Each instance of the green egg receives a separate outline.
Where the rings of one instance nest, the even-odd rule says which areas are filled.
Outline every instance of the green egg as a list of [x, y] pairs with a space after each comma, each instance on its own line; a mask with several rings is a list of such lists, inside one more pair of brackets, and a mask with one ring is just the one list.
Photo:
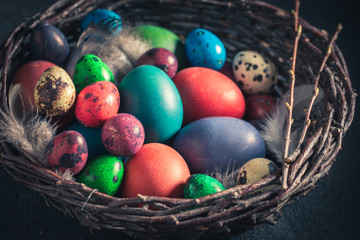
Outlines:
[[123, 158], [112, 155], [103, 155], [96, 158], [86, 165], [79, 175], [77, 179], [78, 182], [83, 183], [87, 186], [96, 189], [100, 192], [105, 193], [113, 197], [117, 192], [119, 188], [123, 178], [124, 170], [122, 159]]
[[204, 174], [192, 174], [187, 180], [184, 187], [184, 197], [189, 199], [193, 199], [202, 197], [219, 192], [225, 190], [225, 187], [217, 180], [216, 179]]
[[141, 37], [146, 40], [150, 42], [153, 48], [164, 48], [174, 53], [178, 61], [178, 69], [180, 70], [188, 66], [185, 50], [185, 45], [181, 40], [178, 35], [169, 30], [162, 27], [151, 25], [139, 25], [135, 27], [135, 32]]
[[82, 89], [91, 84], [95, 82], [102, 81], [109, 81], [114, 83], [114, 76], [109, 68], [100, 58], [95, 55], [91, 54], [86, 54], [80, 58], [76, 64], [74, 71], [73, 80], [77, 93], [79, 93]]

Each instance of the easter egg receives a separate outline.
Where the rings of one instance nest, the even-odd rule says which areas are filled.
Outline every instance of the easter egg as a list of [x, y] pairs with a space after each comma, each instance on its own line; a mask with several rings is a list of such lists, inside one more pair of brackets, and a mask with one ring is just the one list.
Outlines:
[[152, 48], [144, 53], [136, 62], [136, 66], [145, 65], [152, 65], [157, 67], [165, 72], [170, 78], [174, 78], [176, 71], [177, 73], [178, 63], [176, 57], [172, 52], [166, 49], [162, 48]]
[[87, 161], [88, 153], [88, 149], [87, 144], [83, 136], [79, 133], [75, 131], [64, 131], [54, 137], [47, 147], [46, 152], [45, 158], [50, 168], [55, 171], [56, 170], [63, 173], [68, 170], [75, 175], [81, 171], [85, 165]]
[[246, 99], [246, 106], [245, 119], [249, 121], [260, 120], [264, 119], [265, 117], [269, 115], [275, 104], [274, 100], [272, 96], [260, 94], [255, 94], [257, 95], [249, 95]]
[[216, 35], [206, 29], [198, 28], [191, 31], [187, 36], [185, 42], [185, 49], [187, 58], [192, 66], [206, 67], [211, 69], [218, 70], [222, 68], [225, 62], [226, 58], [226, 50], [224, 45], [220, 39]]
[[184, 124], [206, 117], [217, 116], [227, 116], [231, 117], [242, 118], [245, 112], [245, 102], [244, 97], [240, 89], [236, 85], [236, 84], [223, 74], [209, 68], [197, 67], [191, 67], [178, 72], [175, 76], [173, 80], [181, 96], [184, 110]]
[[105, 33], [110, 34], [114, 36], [120, 33], [122, 29], [122, 22], [121, 18], [118, 14], [113, 11], [105, 9], [97, 9], [95, 10], [90, 12], [85, 16], [81, 22], [80, 26], [80, 30], [83, 31], [90, 25], [92, 24], [98, 28], [96, 29], [100, 29]]
[[25, 111], [32, 111], [36, 110], [34, 96], [34, 92], [35, 86], [40, 77], [44, 71], [56, 64], [47, 61], [39, 60], [35, 60], [24, 64], [17, 70], [15, 74], [13, 79], [12, 84], [21, 84], [21, 92], [20, 94], [23, 102], [19, 102], [15, 107], [20, 109], [20, 107], [24, 107]]
[[230, 117], [208, 117], [196, 121], [189, 124], [182, 128], [175, 138], [172, 147], [181, 154], [187, 163], [192, 174], [197, 173], [212, 173], [217, 169], [224, 173], [228, 169], [238, 168], [251, 159], [258, 157], [265, 157], [265, 144], [263, 139], [257, 130], [250, 124], [244, 120]]
[[185, 68], [188, 64], [185, 52], [185, 45], [177, 35], [173, 32], [165, 28], [159, 26], [149, 25], [137, 25], [134, 29], [136, 34], [145, 40], [149, 41], [153, 48], [164, 48], [169, 50], [174, 53], [178, 61], [178, 68], [181, 69]]
[[109, 81], [114, 83], [114, 78], [112, 73], [108, 66], [98, 57], [92, 54], [86, 54], [80, 58], [76, 64], [73, 77], [73, 81], [77, 92], [78, 93], [84, 88], [92, 83], [100, 81]]
[[190, 174], [188, 167], [181, 155], [169, 146], [159, 143], [150, 143], [144, 145], [137, 153], [127, 160], [125, 167], [124, 179], [120, 191], [120, 195], [123, 197], [135, 197], [139, 194], [151, 196], [172, 197], [179, 198], [183, 197], [184, 185]]
[[259, 181], [263, 178], [270, 174], [271, 174], [275, 173], [278, 169], [277, 165], [273, 162], [272, 161], [265, 158], [254, 158], [245, 163], [237, 172], [237, 180], [236, 180], [238, 185], [249, 184], [251, 184]]
[[65, 70], [60, 67], [56, 66], [52, 66], [45, 71], [40, 77], [35, 86], [34, 92], [34, 96], [35, 104], [39, 112], [44, 114], [47, 116], [54, 116], [63, 115], [70, 110], [73, 105], [75, 101], [76, 95], [75, 87], [72, 80]]
[[241, 51], [236, 54], [233, 59], [233, 72], [237, 83], [242, 90], [247, 94], [257, 94], [270, 93], [276, 85], [277, 81], [277, 71], [275, 65], [268, 59], [264, 57], [258, 53], [253, 51]]
[[116, 156], [110, 155], [103, 155], [94, 159], [87, 164], [79, 175], [77, 179], [78, 182], [82, 183], [91, 188], [96, 189], [100, 192], [105, 193], [111, 196], [115, 196], [121, 184], [123, 179], [124, 169], [123, 163], [121, 158]]
[[169, 141], [181, 128], [183, 117], [183, 108], [180, 95], [176, 87], [168, 75], [158, 68], [150, 65], [143, 65], [138, 67], [137, 67], [128, 73], [119, 84], [119, 89], [121, 100], [120, 112], [128, 113], [139, 119], [143, 126], [145, 131], [145, 142], [161, 142], [163, 143]]
[[41, 22], [38, 26], [33, 29], [31, 33], [29, 49], [33, 59], [38, 60], [45, 60], [53, 63], [57, 65], [61, 65], [66, 59], [69, 53], [69, 47], [68, 42], [66, 38], [62, 32], [55, 26], [49, 23]]
[[109, 154], [102, 142], [101, 137], [101, 133], [102, 129], [100, 128], [94, 128], [86, 127], [82, 124], [77, 121], [71, 125], [66, 129], [76, 131], [83, 135], [87, 143], [88, 149], [88, 161], [90, 161], [99, 156]]
[[95, 128], [100, 127], [104, 124], [106, 120], [113, 116], [117, 114], [120, 104], [120, 98], [118, 90], [114, 83], [106, 81], [99, 81], [101, 82], [96, 82], [87, 86], [78, 94], [77, 99], [75, 105], [75, 116], [78, 121], [87, 127], [91, 127]]
[[219, 192], [225, 190], [225, 187], [216, 179], [204, 174], [192, 174], [187, 180], [184, 187], [184, 197], [189, 199], [193, 199], [202, 197]]
[[111, 153], [115, 155], [125, 157], [133, 155], [140, 150], [144, 142], [145, 136], [144, 129], [141, 123], [137, 118], [130, 114], [124, 113], [120, 113], [108, 119], [103, 126], [101, 136], [102, 141], [107, 150]]

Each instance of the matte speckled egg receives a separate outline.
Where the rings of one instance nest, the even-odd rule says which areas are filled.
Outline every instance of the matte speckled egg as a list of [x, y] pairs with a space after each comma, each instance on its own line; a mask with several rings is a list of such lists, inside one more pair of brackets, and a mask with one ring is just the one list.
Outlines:
[[[13, 79], [12, 84], [21, 84], [21, 95], [25, 111], [36, 111], [34, 96], [34, 92], [35, 86], [40, 77], [44, 71], [56, 64], [46, 61], [40, 60], [36, 60], [26, 63], [20, 67], [15, 74]], [[20, 108], [21, 104], [20, 102], [14, 107]]]
[[107, 150], [111, 153], [118, 156], [127, 157], [133, 155], [140, 150], [144, 142], [145, 136], [144, 129], [141, 123], [137, 118], [130, 114], [124, 113], [118, 113], [118, 114], [108, 119], [103, 126], [101, 136], [102, 141]]
[[209, 117], [198, 120], [187, 125], [180, 130], [172, 144], [173, 148], [181, 154], [187, 163], [192, 174], [197, 173], [211, 173], [218, 169], [224, 173], [228, 168], [235, 169], [239, 168], [249, 160], [258, 157], [265, 157], [266, 150], [264, 140], [256, 129], [250, 124], [244, 120], [230, 117]]
[[77, 179], [78, 182], [83, 183], [87, 186], [91, 188], [96, 189], [100, 192], [105, 193], [111, 196], [115, 196], [122, 182], [124, 173], [124, 168], [122, 158], [112, 155], [102, 155], [89, 162], [80, 173]]
[[159, 26], [149, 25], [137, 25], [134, 29], [136, 34], [145, 40], [149, 41], [153, 48], [164, 48], [169, 50], [174, 53], [178, 61], [178, 69], [182, 69], [188, 66], [188, 62], [186, 56], [184, 43], [181, 41], [180, 37], [173, 32], [165, 28]]
[[58, 28], [53, 25], [49, 23], [41, 22], [37, 27], [33, 29], [31, 33], [29, 49], [32, 56], [34, 60], [45, 60], [53, 63], [57, 65], [61, 65], [66, 59], [69, 54], [69, 47], [67, 39], [64, 35]]
[[100, 127], [104, 124], [106, 120], [113, 116], [117, 114], [120, 104], [120, 99], [119, 92], [117, 88], [114, 83], [106, 81], [99, 81], [101, 82], [96, 82], [87, 86], [78, 94], [77, 99], [75, 105], [75, 116], [78, 121], [87, 127], [91, 127], [95, 128]]
[[139, 194], [151, 196], [169, 197], [182, 198], [184, 191], [184, 185], [190, 174], [188, 167], [181, 155], [169, 146], [159, 143], [150, 143], [144, 145], [137, 153], [127, 160], [125, 167], [124, 179], [120, 191], [121, 197], [135, 197]]
[[82, 135], [78, 132], [69, 130], [71, 131], [65, 131], [57, 135], [53, 139], [49, 144], [46, 150], [46, 156], [47, 162], [51, 170], [57, 170], [63, 173], [67, 170], [69, 170], [75, 175], [81, 171], [85, 165], [87, 161], [88, 155], [88, 149], [86, 141]]
[[273, 97], [269, 95], [259, 94], [255, 94], [257, 95], [249, 95], [246, 99], [246, 106], [245, 119], [248, 121], [261, 120], [263, 119], [270, 114], [271, 110], [274, 108], [275, 102]]
[[86, 127], [82, 124], [77, 121], [71, 125], [66, 129], [76, 131], [82, 134], [85, 139], [87, 143], [88, 149], [88, 161], [90, 161], [99, 156], [109, 154], [102, 142], [101, 137], [101, 133], [102, 129], [100, 128], [94, 128]]
[[242, 90], [247, 94], [257, 94], [270, 93], [276, 85], [277, 81], [277, 71], [275, 65], [268, 59], [256, 52], [247, 50], [239, 52], [234, 56], [233, 63], [233, 72], [237, 83]]
[[278, 169], [277, 165], [275, 163], [268, 159], [264, 158], [254, 158], [245, 163], [238, 171], [237, 176], [237, 180], [236, 180], [238, 185], [249, 184], [255, 183], [256, 182], [267, 176], [267, 175], [275, 173]]
[[39, 112], [48, 116], [56, 116], [63, 115], [70, 110], [73, 105], [75, 101], [76, 96], [76, 92], [75, 87], [72, 80], [65, 70], [60, 67], [56, 66], [52, 66], [45, 71], [40, 77], [35, 86], [34, 92], [34, 96], [35, 104]]
[[119, 90], [121, 99], [120, 112], [122, 112], [131, 114], [140, 120], [145, 130], [145, 142], [161, 142], [163, 143], [168, 141], [181, 129], [183, 118], [183, 107], [180, 95], [175, 85], [168, 75], [158, 68], [150, 65], [141, 65], [143, 66], [136, 67], [125, 76], [119, 85]]
[[83, 19], [80, 25], [80, 30], [83, 31], [90, 25], [92, 24], [96, 26], [97, 28], [102, 30], [102, 32], [113, 35], [114, 36], [120, 33], [122, 29], [122, 22], [121, 18], [118, 14], [113, 11], [105, 9], [97, 9], [93, 11], [88, 13]]
[[243, 94], [233, 81], [220, 72], [208, 68], [198, 67], [191, 67], [178, 72], [175, 76], [173, 80], [181, 96], [184, 110], [184, 124], [187, 124], [191, 122], [205, 117], [218, 116], [226, 116], [240, 118], [244, 117], [245, 109], [245, 102]]
[[164, 48], [152, 48], [146, 52], [137, 60], [136, 65], [136, 66], [145, 65], [152, 65], [157, 67], [162, 70], [171, 78], [173, 78], [178, 68], [178, 63], [175, 55], [170, 51]]
[[114, 78], [112, 73], [108, 66], [98, 57], [92, 54], [86, 54], [79, 59], [75, 67], [74, 73], [73, 80], [77, 93], [79, 93], [82, 89], [91, 84], [95, 82], [104, 81], [108, 81], [114, 83]]
[[194, 66], [206, 67], [211, 69], [218, 70], [222, 68], [225, 62], [226, 58], [226, 50], [224, 45], [220, 39], [216, 35], [209, 31], [201, 28], [198, 28], [191, 31], [187, 36], [185, 42], [185, 49], [187, 58], [191, 65]]
[[184, 197], [189, 199], [193, 199], [202, 197], [219, 192], [225, 190], [225, 187], [216, 179], [204, 174], [192, 174], [187, 180], [185, 184], [184, 191]]

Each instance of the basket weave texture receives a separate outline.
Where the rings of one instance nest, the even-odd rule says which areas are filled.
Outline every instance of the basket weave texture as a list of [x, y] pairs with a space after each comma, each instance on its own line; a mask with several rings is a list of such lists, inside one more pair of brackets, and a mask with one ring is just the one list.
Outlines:
[[[223, 235], [227, 233], [236, 234], [253, 228], [261, 223], [274, 223], [281, 216], [280, 209], [313, 189], [317, 180], [328, 173], [342, 144], [343, 137], [353, 121], [356, 95], [352, 88], [346, 63], [338, 46], [334, 43], [332, 51], [320, 76], [319, 85], [325, 90], [326, 102], [322, 120], [312, 125], [307, 134], [308, 140], [303, 144], [294, 162], [290, 164], [286, 191], [281, 188], [282, 170], [254, 184], [234, 187], [216, 194], [193, 200], [145, 196], [129, 199], [112, 197], [89, 188], [82, 184], [63, 179], [25, 152], [17, 152], [8, 142], [1, 142], [1, 164], [12, 177], [43, 195], [47, 204], [75, 217], [84, 225], [96, 229], [115, 229], [137, 238], [175, 238]], [[28, 38], [31, 31], [43, 20], [58, 26], [73, 44], [81, 34], [78, 27], [85, 14], [97, 8], [106, 8], [117, 12], [129, 25], [148, 24], [162, 26], [174, 32], [184, 39], [189, 30], [199, 27], [213, 31], [223, 42], [228, 52], [227, 61], [231, 62], [236, 52], [246, 49], [259, 51], [270, 58], [276, 65], [280, 75], [287, 80], [279, 83], [279, 88], [282, 92], [289, 90], [290, 80], [291, 59], [295, 35], [293, 14], [261, 1], [241, 0], [237, 1], [195, 0], [152, 0], [148, 1], [138, 0], [101, 1], [97, 0], [60, 0], [49, 8], [25, 21], [15, 28], [2, 45], [0, 64], [1, 68], [0, 83], [1, 108], [7, 108], [8, 90], [14, 71], [28, 60]], [[296, 65], [296, 84], [314, 83], [322, 61], [327, 52], [330, 38], [327, 33], [318, 29], [299, 17], [303, 30], [299, 43]], [[261, 188], [256, 194], [252, 193]]]

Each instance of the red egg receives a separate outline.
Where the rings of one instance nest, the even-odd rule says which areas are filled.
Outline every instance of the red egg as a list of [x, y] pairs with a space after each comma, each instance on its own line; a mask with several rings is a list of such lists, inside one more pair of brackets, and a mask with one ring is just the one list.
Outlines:
[[[47, 61], [38, 60], [34, 61], [31, 61], [23, 65], [16, 73], [13, 79], [12, 84], [21, 84], [22, 89], [21, 92], [21, 96], [24, 103], [24, 107], [26, 111], [31, 111], [36, 110], [34, 96], [34, 89], [37, 82], [44, 71], [53, 66], [56, 65], [52, 63]], [[21, 105], [16, 104], [19, 108]]]
[[184, 185], [187, 179], [190, 175], [189, 169], [185, 161], [179, 153], [169, 146], [159, 143], [149, 143], [144, 145], [140, 150], [125, 163], [124, 169], [125, 169], [123, 181], [121, 185], [120, 193], [122, 197], [135, 197], [139, 194], [152, 196], [183, 198], [183, 193]]
[[241, 91], [233, 81], [220, 72], [208, 68], [198, 67], [191, 67], [178, 72], [175, 76], [173, 80], [181, 96], [184, 112], [184, 124], [187, 124], [191, 122], [202, 118], [216, 116], [225, 116], [238, 118], [242, 118], [245, 112], [245, 102], [244, 97]]
[[75, 105], [75, 113], [76, 119], [86, 127], [91, 127], [95, 128], [100, 127], [104, 124], [106, 120], [113, 116], [117, 114], [120, 104], [120, 96], [117, 88], [114, 83], [106, 81], [100, 81], [94, 83], [87, 86], [78, 94]]
[[136, 65], [136, 66], [145, 65], [152, 65], [157, 67], [164, 71], [170, 78], [174, 77], [177, 71], [178, 67], [178, 62], [176, 56], [170, 51], [164, 48], [152, 48], [146, 52], [137, 60]]
[[78, 132], [69, 130], [61, 133], [54, 137], [48, 146], [46, 152], [46, 158], [49, 166], [53, 171], [57, 170], [62, 173], [66, 171], [66, 170], [70, 170], [74, 175], [80, 172], [86, 164], [88, 155], [88, 149], [87, 144], [83, 136]]
[[270, 112], [274, 106], [274, 98], [268, 95], [250, 95], [250, 96], [246, 98], [246, 108], [245, 119], [249, 121], [260, 120], [265, 118]]
[[144, 142], [145, 136], [143, 125], [141, 123], [137, 118], [130, 114], [124, 113], [118, 113], [118, 114], [108, 119], [103, 126], [101, 134], [102, 141], [106, 149], [111, 153], [117, 156], [126, 157], [133, 155], [140, 150]]

